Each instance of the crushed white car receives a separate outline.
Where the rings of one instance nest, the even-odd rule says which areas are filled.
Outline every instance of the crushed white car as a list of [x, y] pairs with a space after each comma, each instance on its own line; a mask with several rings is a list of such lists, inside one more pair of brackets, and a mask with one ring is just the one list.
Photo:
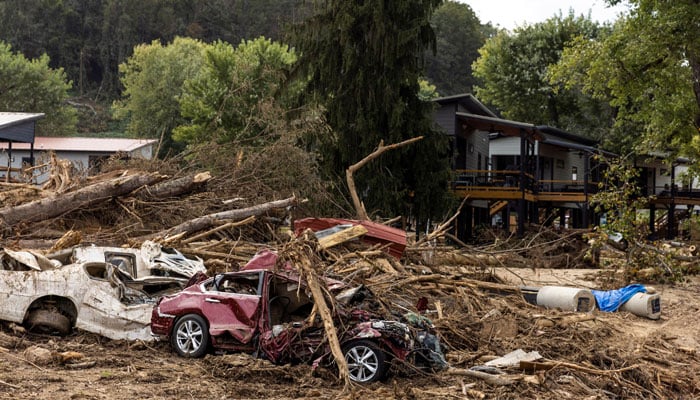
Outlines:
[[64, 264], [90, 262], [105, 262], [113, 264], [126, 273], [134, 280], [147, 280], [152, 277], [169, 277], [185, 281], [198, 272], [207, 272], [201, 258], [188, 258], [174, 248], [163, 247], [154, 242], [145, 241], [139, 249], [131, 248], [95, 246], [79, 246], [47, 255], [46, 257], [52, 260], [57, 260]]
[[180, 290], [188, 279], [198, 272], [204, 272], [205, 268], [201, 259], [190, 259], [173, 249], [161, 249], [158, 244], [147, 243], [140, 249], [112, 247], [84, 246], [45, 256], [36, 251], [24, 251], [0, 250], [0, 320], [23, 324], [30, 329], [48, 333], [66, 335], [75, 327], [113, 339], [140, 340], [152, 340], [149, 327], [153, 303], [162, 295]]

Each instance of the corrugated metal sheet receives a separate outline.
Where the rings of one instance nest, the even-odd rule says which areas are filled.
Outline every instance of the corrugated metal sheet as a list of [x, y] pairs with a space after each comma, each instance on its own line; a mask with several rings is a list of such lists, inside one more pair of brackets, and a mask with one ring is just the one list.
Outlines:
[[0, 141], [7, 141], [31, 143], [34, 139], [34, 133], [35, 121], [44, 117], [44, 113], [28, 113], [6, 112], [0, 112]]
[[370, 244], [388, 245], [386, 251], [393, 256], [400, 259], [407, 244], [406, 234], [403, 230], [378, 223], [370, 221], [342, 219], [338, 218], [305, 218], [294, 221], [295, 234], [299, 235], [306, 229], [310, 229], [315, 232], [321, 230], [331, 228], [337, 225], [349, 224], [352, 225], [361, 225], [366, 228], [368, 232], [361, 239]]
[[[148, 145], [154, 144], [158, 140], [152, 139], [105, 138], [65, 137], [36, 137], [34, 141], [34, 151], [46, 150], [61, 151], [78, 151], [103, 152], [110, 153], [123, 151], [124, 152], [129, 152]], [[30, 149], [29, 143], [13, 143], [13, 149]], [[0, 149], [7, 149], [7, 143], [0, 143]]]

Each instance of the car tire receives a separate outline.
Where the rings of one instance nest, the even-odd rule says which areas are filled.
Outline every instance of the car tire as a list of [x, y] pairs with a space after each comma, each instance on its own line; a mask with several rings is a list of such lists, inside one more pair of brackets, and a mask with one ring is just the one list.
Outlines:
[[207, 324], [201, 316], [194, 314], [190, 314], [182, 317], [174, 325], [171, 337], [171, 344], [177, 354], [183, 357], [194, 358], [198, 358], [204, 356], [208, 350], [209, 342], [209, 336]]
[[57, 334], [63, 336], [68, 335], [71, 331], [71, 323], [68, 317], [55, 310], [37, 309], [30, 313], [26, 320], [26, 325], [29, 330], [42, 333], [51, 334]]
[[376, 343], [366, 340], [358, 340], [343, 346], [343, 353], [347, 363], [351, 380], [358, 383], [368, 383], [383, 380], [388, 372], [388, 367], [385, 354]]

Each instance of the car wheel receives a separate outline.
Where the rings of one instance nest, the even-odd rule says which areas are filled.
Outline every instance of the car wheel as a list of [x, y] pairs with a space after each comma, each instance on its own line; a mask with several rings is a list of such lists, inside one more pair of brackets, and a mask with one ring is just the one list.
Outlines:
[[42, 333], [51, 334], [68, 335], [71, 331], [71, 323], [68, 317], [55, 310], [37, 309], [30, 313], [26, 321], [26, 326], [33, 331]]
[[384, 378], [388, 369], [385, 353], [373, 342], [365, 340], [359, 340], [346, 345], [343, 352], [348, 366], [350, 379], [355, 382], [366, 383], [377, 381]]
[[178, 320], [174, 327], [171, 337], [171, 343], [176, 352], [181, 356], [194, 358], [201, 357], [206, 353], [209, 341], [209, 335], [207, 325], [205, 321], [201, 316], [194, 314], [184, 316]]

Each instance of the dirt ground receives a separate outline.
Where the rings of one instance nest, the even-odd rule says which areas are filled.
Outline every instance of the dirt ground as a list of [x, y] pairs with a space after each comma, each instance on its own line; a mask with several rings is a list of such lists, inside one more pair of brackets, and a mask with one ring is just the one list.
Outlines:
[[[684, 283], [653, 286], [662, 298], [662, 317], [658, 320], [648, 320], [630, 314], [594, 312], [595, 320], [582, 323], [566, 330], [554, 331], [524, 329], [521, 321], [514, 332], [479, 340], [478, 348], [450, 349], [448, 361], [464, 369], [476, 364], [482, 356], [500, 356], [513, 349], [536, 350], [550, 359], [558, 355], [557, 361], [577, 363], [581, 370], [558, 367], [549, 371], [531, 374], [516, 372], [509, 375], [521, 377], [516, 383], [508, 386], [495, 386], [475, 378], [450, 374], [446, 372], [430, 375], [397, 368], [386, 382], [346, 388], [327, 371], [313, 371], [308, 365], [278, 366], [240, 354], [211, 355], [195, 360], [177, 357], [165, 343], [135, 343], [108, 340], [96, 335], [80, 332], [61, 338], [30, 334], [11, 324], [2, 323], [0, 341], [0, 399], [199, 399], [396, 398], [430, 399], [435, 398], [532, 398], [551, 399], [582, 398], [595, 399], [637, 397], [640, 392], [647, 398], [700, 398], [700, 390], [695, 387], [700, 380], [699, 364], [700, 337], [700, 279], [693, 277]], [[596, 270], [552, 270], [510, 269], [497, 271], [498, 276], [515, 285], [538, 285], [555, 284], [572, 286], [595, 287], [594, 283], [588, 279]], [[578, 363], [573, 355], [578, 347], [583, 352], [601, 348], [601, 359], [611, 358], [611, 369], [629, 370], [618, 375], [599, 371], [600, 367]], [[532, 319], [544, 314], [554, 319], [560, 313], [518, 303], [516, 307]], [[462, 334], [469, 340], [480, 333], [474, 330], [474, 318], [485, 319], [484, 315], [463, 315], [464, 327]], [[562, 340], [569, 342], [565, 350]]]

